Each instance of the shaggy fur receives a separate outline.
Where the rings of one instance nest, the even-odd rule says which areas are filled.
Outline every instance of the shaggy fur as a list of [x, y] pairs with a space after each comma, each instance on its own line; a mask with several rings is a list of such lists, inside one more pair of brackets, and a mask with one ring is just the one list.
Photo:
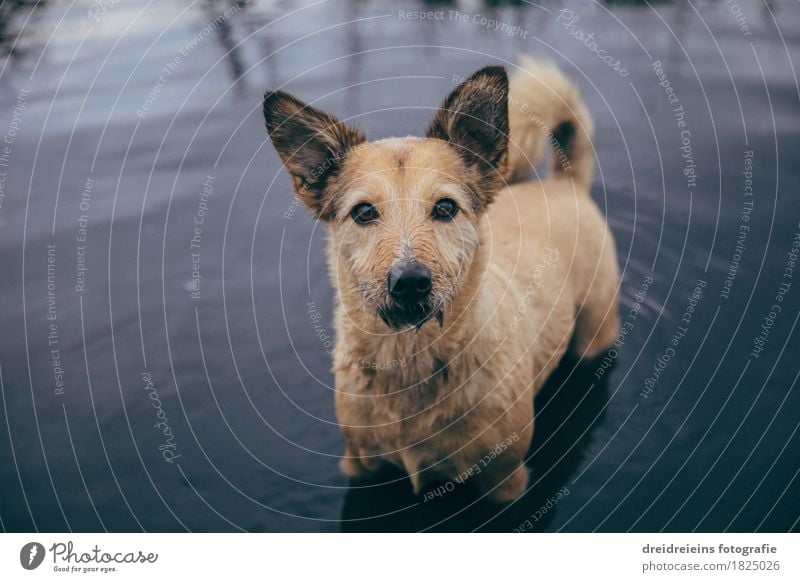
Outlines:
[[[594, 161], [591, 149], [591, 121], [575, 87], [553, 66], [526, 59], [510, 85], [503, 67], [487, 67], [475, 73], [447, 97], [424, 138], [406, 137], [367, 143], [361, 133], [282, 92], [268, 93], [263, 104], [267, 127], [274, 144], [294, 180], [297, 195], [317, 217], [330, 223], [329, 264], [336, 292], [336, 412], [347, 445], [341, 469], [352, 478], [371, 473], [387, 461], [406, 470], [417, 493], [433, 482], [465, 479], [498, 501], [510, 501], [524, 492], [528, 477], [523, 461], [533, 432], [533, 398], [569, 346], [581, 357], [594, 357], [611, 343], [618, 332], [618, 271], [613, 240], [599, 211], [588, 195]], [[386, 277], [393, 265], [406, 259], [424, 263], [432, 275], [432, 290], [426, 313], [416, 324], [393, 326], [379, 314], [393, 308]], [[549, 142], [554, 157], [548, 179], [507, 185], [506, 180], [525, 179]], [[453, 221], [432, 220], [432, 205], [446, 197], [460, 208]], [[352, 208], [365, 202], [373, 205], [380, 218], [371, 224], [357, 224], [351, 216]]]

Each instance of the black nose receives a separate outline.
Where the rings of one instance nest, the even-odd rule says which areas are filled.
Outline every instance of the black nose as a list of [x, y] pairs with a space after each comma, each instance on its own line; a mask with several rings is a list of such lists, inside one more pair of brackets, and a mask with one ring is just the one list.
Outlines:
[[390, 295], [396, 302], [409, 304], [420, 302], [427, 298], [430, 293], [432, 285], [430, 273], [426, 266], [416, 261], [396, 263], [390, 270], [388, 277], [388, 286]]

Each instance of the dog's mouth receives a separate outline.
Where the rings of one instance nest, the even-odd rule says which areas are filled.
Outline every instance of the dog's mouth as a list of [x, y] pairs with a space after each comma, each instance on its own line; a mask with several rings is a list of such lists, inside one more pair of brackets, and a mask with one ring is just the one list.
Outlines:
[[378, 308], [378, 314], [385, 324], [389, 327], [396, 330], [412, 327], [418, 330], [428, 321], [435, 320], [438, 322], [441, 328], [444, 322], [444, 308], [440, 305], [431, 305], [427, 303], [417, 303], [409, 305], [404, 305], [396, 303], [392, 303]]

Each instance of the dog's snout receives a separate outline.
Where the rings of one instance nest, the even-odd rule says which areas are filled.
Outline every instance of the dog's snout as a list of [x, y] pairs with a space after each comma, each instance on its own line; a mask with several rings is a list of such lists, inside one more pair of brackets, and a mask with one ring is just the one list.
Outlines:
[[393, 299], [400, 303], [414, 303], [426, 300], [432, 288], [432, 281], [430, 272], [426, 266], [416, 261], [397, 263], [390, 269], [388, 277], [388, 286], [389, 292]]

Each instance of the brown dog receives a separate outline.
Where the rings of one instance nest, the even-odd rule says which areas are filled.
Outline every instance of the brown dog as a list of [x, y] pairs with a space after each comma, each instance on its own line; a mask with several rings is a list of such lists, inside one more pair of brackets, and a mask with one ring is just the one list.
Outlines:
[[[337, 415], [347, 447], [341, 467], [352, 478], [374, 471], [385, 461], [407, 470], [416, 493], [432, 482], [467, 479], [498, 501], [510, 501], [525, 491], [527, 480], [524, 459], [533, 431], [533, 397], [569, 346], [582, 358], [597, 355], [612, 342], [618, 332], [618, 271], [613, 239], [588, 193], [594, 162], [590, 140], [592, 123], [575, 87], [554, 66], [527, 59], [510, 84], [504, 67], [490, 66], [475, 72], [447, 97], [424, 137], [391, 138], [369, 143], [361, 132], [279, 90], [265, 95], [264, 112], [268, 132], [294, 182], [297, 197], [320, 219], [330, 223], [329, 267], [337, 293], [335, 378]], [[525, 179], [548, 142], [554, 151], [548, 180], [506, 183]]]

